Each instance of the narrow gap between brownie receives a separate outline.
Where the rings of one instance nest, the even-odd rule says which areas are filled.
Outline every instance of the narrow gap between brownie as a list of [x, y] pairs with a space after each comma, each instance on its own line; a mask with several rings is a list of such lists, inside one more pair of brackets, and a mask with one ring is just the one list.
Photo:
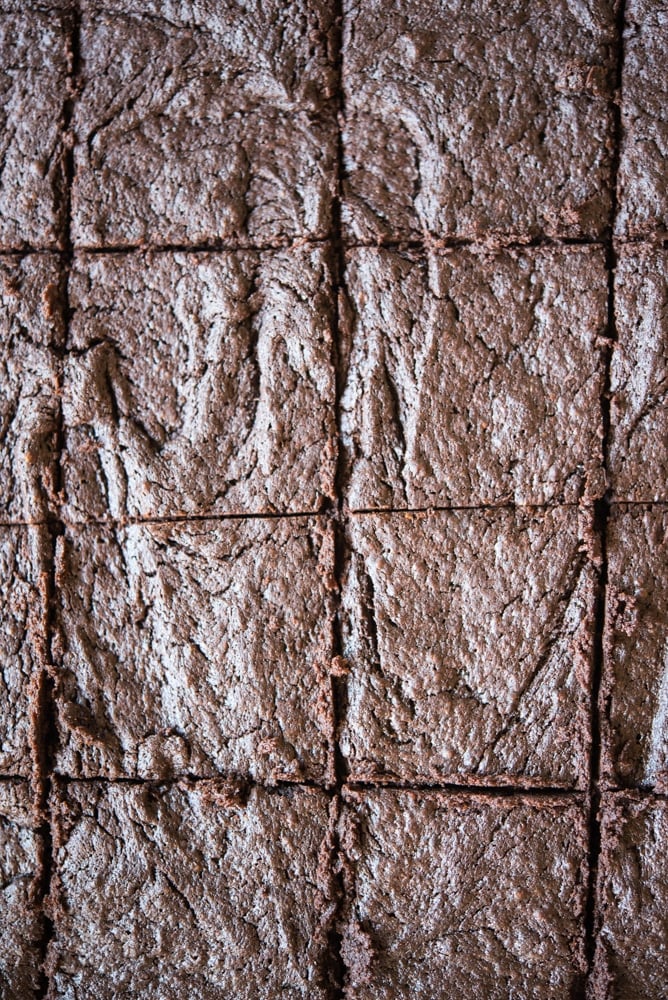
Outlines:
[[[591, 694], [591, 734], [589, 800], [589, 860], [585, 926], [587, 965], [586, 989], [589, 996], [593, 974], [597, 933], [596, 902], [598, 865], [601, 842], [599, 810], [601, 803], [600, 783], [601, 735], [599, 705], [604, 655], [605, 612], [608, 577], [607, 531], [611, 505], [609, 484], [606, 494], [595, 505], [595, 526], [600, 542], [600, 567], [597, 594]], [[617, 242], [614, 235], [618, 206], [617, 189], [622, 136], [621, 117], [621, 102], [624, 47], [625, 0], [618, 0], [616, 15], [615, 58], [615, 73], [612, 108], [613, 122], [613, 147], [610, 178], [611, 190], [610, 220], [605, 245], [608, 286], [607, 346], [601, 404], [602, 430], [602, 454], [605, 471], [609, 475], [609, 447], [611, 408], [611, 366], [614, 344], [618, 339], [615, 315], [615, 270], [617, 262]]]
[[331, 758], [334, 797], [330, 817], [331, 829], [331, 883], [334, 896], [334, 906], [328, 944], [328, 986], [332, 1000], [344, 1000], [346, 971], [343, 951], [343, 925], [346, 913], [346, 895], [343, 871], [343, 859], [338, 830], [343, 788], [346, 781], [346, 763], [340, 748], [340, 732], [346, 710], [347, 692], [342, 623], [342, 592], [345, 552], [345, 526], [346, 514], [344, 506], [342, 441], [340, 428], [341, 404], [344, 376], [342, 355], [340, 307], [345, 285], [345, 248], [342, 225], [342, 193], [344, 175], [343, 124], [345, 117], [345, 101], [343, 87], [343, 57], [344, 9], [343, 0], [334, 0], [333, 62], [335, 73], [334, 109], [337, 120], [336, 143], [336, 186], [332, 202], [333, 304], [333, 361], [335, 373], [335, 415], [337, 434], [337, 460], [333, 499], [330, 510], [334, 540], [334, 576], [336, 583], [332, 652], [333, 656], [330, 674], [332, 720], [333, 724]]
[[[58, 512], [48, 523], [51, 540], [50, 560], [45, 587], [46, 612], [44, 662], [40, 672], [38, 706], [35, 717], [35, 741], [38, 751], [36, 793], [42, 839], [42, 846], [39, 888], [42, 908], [42, 936], [39, 946], [40, 965], [37, 998], [46, 998], [50, 986], [47, 968], [48, 950], [54, 935], [54, 925], [49, 913], [50, 896], [53, 888], [53, 832], [50, 809], [50, 797], [53, 780], [53, 758], [56, 739], [56, 724], [54, 698], [54, 650], [57, 602], [56, 555], [58, 540], [65, 532], [65, 525]], [[64, 204], [64, 232], [62, 256], [62, 282], [63, 342], [54, 348], [59, 364], [59, 386], [62, 400], [62, 383], [67, 339], [72, 312], [69, 299], [69, 280], [73, 258], [71, 234], [71, 194], [74, 171], [74, 155], [71, 131], [80, 62], [80, 32], [81, 16], [77, 0], [74, 0], [64, 17], [67, 31], [68, 78], [60, 125], [64, 148], [62, 197]], [[58, 409], [54, 448], [54, 464], [55, 472], [54, 493], [59, 502], [62, 491], [62, 458], [65, 447], [62, 402]]]

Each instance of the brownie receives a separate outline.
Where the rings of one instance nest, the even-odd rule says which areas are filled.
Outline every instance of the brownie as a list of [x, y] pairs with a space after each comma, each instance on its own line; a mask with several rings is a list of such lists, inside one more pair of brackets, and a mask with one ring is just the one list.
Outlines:
[[51, 550], [51, 540], [44, 527], [0, 526], [0, 673], [0, 775], [30, 776], [36, 761], [33, 728], [33, 715], [37, 708], [39, 674], [45, 663], [46, 639], [46, 578]]
[[613, 494], [621, 500], [668, 500], [668, 303], [668, 252], [634, 246], [621, 249], [616, 269], [615, 286], [615, 309], [618, 340], [614, 348], [611, 367], [611, 407], [609, 464]]
[[579, 997], [586, 967], [583, 918], [586, 892], [587, 834], [582, 808], [576, 800], [514, 797], [503, 798], [385, 790], [347, 793], [340, 833], [346, 860], [346, 880], [352, 897], [342, 937], [342, 953], [347, 972], [347, 999], [398, 1000], [402, 998], [488, 1000]]
[[598, 497], [603, 492], [601, 396], [604, 370], [601, 352], [607, 319], [605, 261], [599, 248], [571, 248], [490, 252], [468, 249], [433, 255], [364, 248], [348, 252], [346, 275], [349, 303], [343, 319], [347, 374], [342, 400], [341, 431], [346, 464], [348, 504], [354, 509], [474, 505], [512, 501], [519, 503], [570, 502]]
[[40, 870], [40, 847], [28, 787], [24, 782], [1, 780], [0, 785], [0, 994], [4, 1000], [27, 1000], [38, 997], [40, 955], [39, 950], [42, 928], [38, 899], [38, 882]]
[[64, 475], [68, 518], [75, 520], [96, 517], [205, 515], [210, 513], [315, 512], [332, 493], [336, 455], [335, 378], [332, 357], [332, 283], [327, 251], [319, 246], [287, 251], [262, 253], [77, 255], [70, 283], [71, 317], [63, 402], [66, 440]]
[[11, 256], [0, 257], [0, 521], [30, 522], [43, 520], [57, 501], [56, 459], [59, 400], [59, 362], [54, 348], [63, 342], [62, 273], [58, 260], [48, 255], [30, 255], [22, 258]]
[[504, 0], [441, 0], [436, 4], [421, 0], [344, 0], [343, 86], [345, 100], [343, 218], [346, 236], [352, 239], [529, 237], [540, 234], [556, 237], [595, 237], [606, 228], [610, 208], [611, 120], [611, 56], [615, 33], [613, 0], [522, 0], [509, 6]]
[[81, 29], [81, 92], [74, 109], [74, 179], [72, 191], [72, 232], [75, 245], [198, 244], [234, 239], [259, 245], [329, 233], [330, 209], [335, 183], [336, 126], [332, 103], [333, 71], [328, 59], [334, 17], [329, 6], [320, 0], [233, 4], [148, 4], [137, 2], [86, 3]]
[[54, 935], [47, 961], [50, 983], [49, 997], [138, 997], [181, 998], [186, 996], [240, 1000], [329, 997], [325, 973], [331, 905], [326, 865], [328, 856], [328, 798], [320, 790], [304, 789], [272, 793], [255, 787], [245, 801], [216, 781], [157, 787], [142, 785], [69, 784], [54, 801], [55, 825], [54, 884]]
[[618, 182], [618, 210], [615, 229], [619, 235], [664, 237], [668, 235], [668, 175], [665, 164], [668, 153], [668, 85], [665, 68], [668, 39], [668, 3], [664, 0], [627, 0], [624, 10], [623, 65], [621, 103], [621, 143]]
[[331, 658], [331, 601], [333, 549], [330, 531], [324, 522], [306, 519], [254, 519], [70, 529], [59, 542], [56, 570], [60, 599], [56, 703], [59, 741], [56, 769], [66, 775], [157, 778], [179, 774], [245, 774], [262, 781], [322, 779], [328, 775], [328, 748], [331, 732], [328, 671]]
[[601, 767], [603, 782], [609, 786], [647, 786], [668, 793], [668, 506], [621, 505], [612, 507], [607, 531], [608, 573], [604, 643], [604, 664], [600, 697], [601, 729]]
[[0, 9], [0, 126], [2, 133], [2, 157], [0, 163], [0, 249], [17, 249], [29, 246], [51, 248], [64, 246], [65, 204], [65, 177], [62, 129], [64, 103], [68, 95], [69, 49], [68, 32], [62, 16], [55, 12], [38, 12], [25, 3], [12, 11], [4, 3]]
[[586, 548], [593, 548], [590, 519], [575, 508], [553, 508], [545, 511], [495, 510], [437, 512], [430, 515], [357, 515], [350, 521], [348, 543], [350, 552], [343, 589], [343, 643], [348, 669], [347, 706], [340, 742], [353, 780], [378, 780], [586, 787], [588, 770], [590, 673], [594, 624], [595, 571]]
[[591, 1000], [665, 1000], [668, 990], [668, 867], [666, 848], [668, 841], [668, 802], [654, 797], [616, 794], [604, 796], [602, 805], [601, 836], [597, 894], [597, 917], [598, 929]]

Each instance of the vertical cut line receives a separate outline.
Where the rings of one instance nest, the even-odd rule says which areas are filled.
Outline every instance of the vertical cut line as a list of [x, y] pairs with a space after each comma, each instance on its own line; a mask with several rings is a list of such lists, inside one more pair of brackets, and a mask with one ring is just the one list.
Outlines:
[[[54, 936], [51, 903], [54, 868], [54, 841], [50, 807], [50, 799], [53, 783], [54, 752], [56, 741], [56, 719], [54, 697], [55, 671], [55, 651], [58, 597], [56, 562], [59, 539], [66, 531], [59, 509], [49, 524], [51, 545], [44, 589], [46, 609], [44, 661], [40, 675], [36, 724], [38, 752], [37, 807], [40, 818], [41, 848], [40, 879], [43, 931], [40, 943], [40, 978], [37, 996], [44, 999], [49, 993], [50, 983], [46, 965], [49, 948]], [[63, 319], [63, 342], [54, 348], [57, 358], [59, 403], [54, 449], [55, 477], [55, 491], [59, 504], [62, 499], [62, 462], [65, 446], [62, 394], [67, 342], [71, 315], [69, 296], [69, 280], [74, 257], [71, 234], [71, 200], [74, 163], [72, 124], [80, 66], [80, 35], [81, 15], [76, 1], [64, 16], [67, 33], [68, 80], [60, 125], [64, 146], [64, 187], [63, 192], [65, 224], [61, 279], [63, 284], [61, 304]]]
[[[596, 906], [597, 902], [597, 879], [601, 840], [599, 813], [601, 802], [600, 784], [601, 732], [599, 704], [605, 653], [605, 620], [608, 579], [608, 524], [611, 506], [609, 482], [606, 494], [595, 506], [595, 524], [600, 546], [600, 565], [595, 614], [595, 630], [591, 693], [589, 807], [588, 883], [585, 919], [587, 970], [586, 994], [591, 995], [597, 934]], [[605, 353], [601, 412], [603, 436], [602, 453], [606, 476], [609, 476], [609, 447], [611, 416], [611, 368], [614, 346], [618, 339], [616, 324], [615, 299], [615, 272], [617, 260], [614, 238], [615, 224], [618, 211], [618, 180], [622, 133], [621, 106], [624, 51], [625, 0], [619, 0], [616, 8], [615, 73], [612, 109], [613, 119], [613, 150], [610, 176], [611, 194], [610, 220], [605, 246], [608, 296], [607, 332], [608, 344]]]
[[345, 566], [345, 542], [346, 534], [343, 477], [344, 468], [341, 429], [341, 400], [345, 378], [341, 315], [345, 276], [345, 252], [342, 224], [342, 210], [344, 170], [343, 125], [345, 118], [345, 101], [343, 85], [344, 0], [334, 0], [334, 48], [336, 137], [335, 188], [332, 203], [332, 247], [334, 276], [333, 293], [333, 349], [335, 372], [335, 413], [337, 440], [337, 459], [333, 505], [331, 511], [334, 535], [334, 570], [336, 585], [336, 601], [333, 623], [333, 658], [330, 675], [333, 723], [332, 766], [334, 779], [332, 813], [332, 885], [335, 896], [335, 908], [329, 944], [330, 988], [333, 1000], [341, 1000], [345, 995], [345, 970], [342, 949], [342, 923], [345, 913], [345, 891], [343, 879], [343, 861], [338, 832], [343, 786], [346, 779], [346, 768], [340, 745], [340, 733], [346, 712], [347, 690], [343, 652], [342, 589]]

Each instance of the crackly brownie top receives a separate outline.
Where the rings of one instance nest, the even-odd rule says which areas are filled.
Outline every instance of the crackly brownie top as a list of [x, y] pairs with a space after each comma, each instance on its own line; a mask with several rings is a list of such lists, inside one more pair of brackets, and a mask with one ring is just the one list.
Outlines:
[[327, 872], [328, 799], [322, 792], [310, 789], [272, 793], [255, 788], [245, 801], [213, 781], [160, 787], [123, 785], [71, 784], [51, 801], [56, 818], [53, 902], [54, 934], [47, 958], [54, 996], [94, 996], [104, 1000], [122, 995], [174, 1000], [185, 995], [207, 998], [319, 1000], [328, 996], [324, 965], [331, 908]]
[[38, 904], [36, 880], [39, 866], [39, 846], [28, 786], [20, 782], [2, 781], [0, 785], [0, 992], [4, 1000], [24, 1000], [37, 995], [40, 977], [40, 941], [42, 929]]
[[668, 980], [668, 952], [666, 948], [668, 933], [668, 868], [666, 848], [668, 841], [668, 803], [664, 800], [621, 795], [603, 797], [597, 904], [598, 933], [592, 994], [593, 1000], [663, 1000]]
[[223, 238], [265, 243], [305, 236], [324, 236], [329, 230], [334, 177], [335, 123], [328, 104], [334, 80], [329, 54], [332, 17], [326, 5], [309, 0], [286, 4], [273, 0], [269, 3], [219, 4], [87, 4], [81, 28], [81, 93], [74, 108], [75, 172], [72, 194], [72, 234], [76, 245], [210, 243]]
[[604, 781], [611, 785], [642, 785], [668, 792], [668, 535], [668, 507], [634, 505], [613, 507], [608, 525], [608, 582], [606, 600], [605, 654], [601, 693], [602, 772]]
[[611, 404], [609, 462], [612, 490], [618, 500], [668, 500], [668, 322], [668, 252], [634, 246], [620, 249], [615, 274], [615, 315], [618, 340], [614, 345], [610, 375]]
[[603, 389], [602, 339], [607, 321], [606, 279], [602, 252], [586, 248], [490, 252], [465, 250], [425, 255], [367, 248], [348, 253], [346, 279], [349, 299], [342, 326], [347, 374], [342, 400], [341, 433], [346, 463], [347, 499], [351, 508], [465, 505], [506, 502], [538, 503], [596, 498], [603, 490], [600, 396]]
[[31, 745], [33, 741], [31, 715], [36, 709], [36, 684], [38, 671], [43, 662], [46, 642], [46, 576], [51, 545], [50, 535], [44, 527], [0, 526], [0, 690], [0, 774], [29, 777], [33, 769], [35, 752]]
[[340, 829], [350, 901], [341, 947], [348, 967], [347, 996], [352, 1000], [385, 1000], [450, 998], [504, 1000], [510, 997], [562, 998], [579, 994], [586, 968], [584, 949], [587, 831], [582, 806], [563, 800], [476, 797], [385, 790], [346, 794], [346, 804]]
[[503, 0], [441, 0], [437, 3], [420, 0], [345, 0], [343, 79], [345, 103], [344, 151], [346, 172], [343, 218], [346, 233], [356, 238], [487, 237], [502, 234], [516, 238], [539, 234], [576, 237], [600, 235], [608, 221], [610, 198], [611, 106], [611, 65], [615, 6], [607, 0], [587, 0], [576, 5], [566, 0], [525, 0], [510, 5]]
[[665, 68], [668, 39], [668, 3], [664, 0], [628, 0], [624, 8], [623, 66], [621, 100], [621, 121], [622, 127], [618, 185], [619, 208], [615, 226], [618, 235], [664, 237], [668, 232], [668, 193], [666, 163], [668, 152], [668, 85]]
[[158, 778], [175, 774], [241, 773], [262, 780], [325, 779], [331, 726], [327, 673], [332, 654], [330, 596], [333, 556], [331, 538], [321, 521], [302, 519], [269, 520], [256, 519], [100, 528], [93, 526], [69, 530], [60, 544], [57, 565], [60, 643], [56, 699], [60, 742], [56, 769], [68, 775]]
[[76, 520], [88, 517], [169, 516], [238, 513], [317, 511], [333, 492], [335, 458], [334, 371], [332, 360], [332, 285], [328, 254], [320, 247], [279, 252], [80, 256], [75, 261], [69, 287], [71, 317], [63, 402], [66, 444], [64, 472], [67, 515]]
[[352, 778], [492, 783], [521, 780], [536, 784], [582, 786], [586, 783], [589, 731], [589, 689], [593, 628], [594, 573], [587, 549], [592, 527], [572, 509], [526, 512], [502, 510], [441, 512], [415, 518], [398, 515], [354, 516], [348, 534], [349, 557], [344, 587], [344, 650], [349, 666], [347, 709], [341, 743]]

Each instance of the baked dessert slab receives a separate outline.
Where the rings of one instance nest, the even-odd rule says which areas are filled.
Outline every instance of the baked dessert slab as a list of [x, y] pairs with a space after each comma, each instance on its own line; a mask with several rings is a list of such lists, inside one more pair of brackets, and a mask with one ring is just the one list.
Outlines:
[[614, 495], [621, 500], [647, 501], [668, 499], [668, 307], [668, 252], [635, 245], [620, 248], [615, 274], [615, 305], [617, 336], [611, 363], [611, 410], [609, 456], [610, 484]]
[[263, 782], [328, 778], [331, 719], [329, 670], [332, 652], [333, 541], [324, 521], [293, 518], [236, 520], [68, 529], [58, 545], [56, 570], [60, 599], [56, 706], [59, 741], [55, 770], [69, 776], [162, 778], [177, 775], [242, 774]]
[[345, 111], [343, 136], [345, 164], [343, 223], [348, 240], [470, 238], [597, 237], [609, 224], [612, 136], [612, 66], [615, 31], [613, 0], [589, 0], [576, 6], [564, 0], [529, 0], [510, 6], [501, 0], [444, 0], [436, 5], [422, 0], [375, 0], [361, 4], [344, 0], [343, 80]]
[[28, 10], [27, 6], [14, 4], [12, 10], [4, 3], [0, 9], [0, 126], [2, 134], [2, 156], [0, 166], [0, 249], [21, 249], [25, 247], [56, 248], [64, 246], [65, 206], [65, 182], [63, 132], [63, 107], [68, 96], [69, 36], [66, 22], [60, 13]]
[[610, 787], [644, 786], [668, 793], [668, 507], [661, 505], [614, 505], [608, 522], [608, 579], [604, 641], [604, 664], [600, 696], [602, 780]]
[[333, 493], [336, 458], [335, 377], [332, 355], [332, 281], [328, 251], [316, 246], [263, 254], [247, 251], [209, 254], [175, 253], [76, 256], [69, 285], [71, 316], [64, 387], [65, 452], [63, 470], [66, 501], [65, 514], [68, 520], [245, 513], [318, 511]]
[[327, 872], [329, 801], [324, 793], [309, 788], [271, 793], [254, 787], [245, 800], [215, 781], [157, 786], [124, 784], [74, 783], [62, 787], [52, 801], [55, 823], [53, 907], [54, 935], [49, 951], [50, 997], [93, 996], [103, 999], [121, 996], [179, 998], [185, 995], [206, 998], [329, 998], [325, 967], [332, 910]]
[[624, 9], [623, 64], [621, 98], [621, 143], [618, 182], [618, 211], [614, 229], [620, 236], [664, 238], [668, 235], [668, 176], [665, 165], [668, 152], [668, 88], [665, 71], [665, 54], [668, 43], [668, 3], [664, 0], [628, 0]]
[[42, 920], [38, 896], [38, 881], [40, 873], [41, 849], [27, 783], [0, 779], [0, 992], [4, 1000], [28, 1000], [37, 996], [40, 983], [40, 958], [39, 947], [42, 934]]
[[45, 665], [46, 632], [46, 578], [51, 550], [50, 538], [44, 527], [0, 526], [0, 775], [30, 777], [36, 762], [37, 749], [33, 727], [33, 714], [36, 710], [38, 672]]
[[346, 793], [340, 833], [345, 853], [345, 870], [350, 896], [348, 920], [343, 932], [342, 949], [348, 972], [346, 996], [352, 1000], [397, 1000], [411, 997], [433, 1000], [523, 997], [558, 998], [580, 995], [586, 969], [584, 949], [584, 916], [587, 870], [587, 830], [582, 807], [565, 799], [471, 796], [384, 790]]
[[12, 255], [0, 257], [0, 521], [32, 522], [44, 520], [57, 506], [57, 439], [60, 368], [55, 348], [61, 346], [64, 334], [63, 313], [63, 280], [60, 262], [55, 256], [31, 254], [21, 257]]
[[475, 505], [508, 502], [535, 504], [597, 498], [603, 491], [601, 395], [604, 369], [602, 354], [607, 318], [605, 262], [600, 249], [570, 248], [489, 252], [469, 249], [432, 254], [365, 248], [348, 251], [346, 276], [349, 304], [343, 320], [347, 375], [341, 403], [341, 435], [346, 467], [348, 505], [353, 509]]
[[666, 859], [666, 844], [668, 840], [668, 801], [635, 794], [612, 794], [604, 796], [601, 808], [601, 849], [598, 874], [597, 909], [598, 930], [591, 1000], [663, 1000], [668, 980], [668, 956], [666, 948], [668, 933], [668, 863]]
[[573, 507], [542, 510], [447, 511], [418, 516], [397, 514], [357, 515], [350, 520], [348, 539], [349, 557], [343, 589], [343, 643], [348, 668], [346, 713], [340, 743], [352, 780], [586, 787], [589, 755], [589, 712], [596, 576], [590, 518]]
[[307, 0], [287, 5], [274, 1], [260, 5], [169, 4], [86, 3], [81, 26], [81, 92], [74, 109], [74, 179], [72, 189], [72, 237], [76, 246], [208, 244], [226, 240], [263, 245], [328, 234], [335, 181], [336, 124], [330, 100], [334, 75], [328, 59], [333, 16], [328, 4]]

